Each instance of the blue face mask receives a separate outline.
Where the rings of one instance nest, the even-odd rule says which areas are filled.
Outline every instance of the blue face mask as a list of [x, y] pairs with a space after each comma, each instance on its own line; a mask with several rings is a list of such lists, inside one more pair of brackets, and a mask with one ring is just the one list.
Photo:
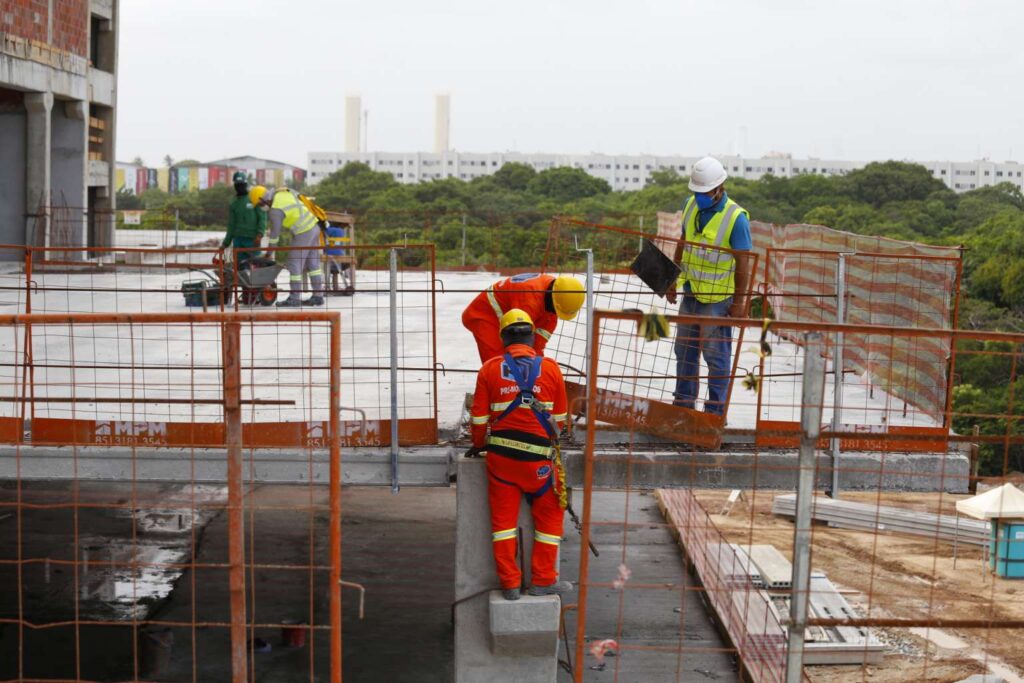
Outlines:
[[694, 195], [696, 204], [699, 209], [704, 210], [712, 207], [716, 202], [716, 201], [711, 194], [701, 193], [695, 193]]

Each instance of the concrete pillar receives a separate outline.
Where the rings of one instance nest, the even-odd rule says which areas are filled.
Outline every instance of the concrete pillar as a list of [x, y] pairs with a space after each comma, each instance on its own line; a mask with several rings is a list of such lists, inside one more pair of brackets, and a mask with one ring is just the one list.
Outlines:
[[51, 146], [52, 134], [51, 115], [54, 99], [52, 93], [31, 93], [25, 95], [24, 101], [27, 112], [26, 139], [26, 217], [24, 239], [25, 244], [39, 245], [44, 243], [47, 227], [47, 208], [50, 202], [51, 178]]
[[88, 161], [88, 104], [83, 101], [66, 101], [63, 107], [54, 107], [52, 114], [51, 147], [51, 187], [53, 200], [50, 221], [50, 246], [83, 246], [85, 242], [85, 214], [88, 202], [87, 193]]
[[[461, 458], [457, 465], [457, 515], [456, 538], [455, 683], [488, 683], [492, 681], [555, 682], [557, 674], [557, 636], [560, 601], [556, 596], [533, 598], [525, 596], [515, 603], [506, 602], [493, 589], [499, 588], [491, 546], [491, 533], [488, 501], [486, 464], [484, 460]], [[528, 509], [524, 504], [520, 511], [519, 526], [526, 542], [523, 565], [526, 569], [527, 582], [534, 527]]]
[[[21, 244], [25, 236], [25, 216], [27, 212], [26, 195], [26, 114], [23, 108], [13, 106], [8, 109], [0, 110], [0, 167], [3, 180], [0, 184], [0, 244]], [[0, 251], [0, 261], [16, 261], [22, 259], [22, 251]]]

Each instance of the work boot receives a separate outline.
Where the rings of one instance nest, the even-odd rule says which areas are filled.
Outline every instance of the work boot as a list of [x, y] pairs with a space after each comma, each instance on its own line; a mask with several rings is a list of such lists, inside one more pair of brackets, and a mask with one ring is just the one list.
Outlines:
[[303, 305], [301, 300], [298, 298], [289, 297], [283, 301], [277, 303], [276, 307], [286, 308], [291, 307], [300, 307]]
[[515, 601], [520, 599], [520, 588], [508, 588], [502, 590], [502, 594], [504, 599], [510, 601]]
[[527, 591], [529, 595], [533, 596], [560, 595], [574, 591], [574, 586], [569, 581], [556, 581], [555, 583], [544, 586], [532, 585]]
[[323, 296], [314, 295], [309, 298], [301, 302], [303, 306], [321, 306], [325, 304], [325, 300]]

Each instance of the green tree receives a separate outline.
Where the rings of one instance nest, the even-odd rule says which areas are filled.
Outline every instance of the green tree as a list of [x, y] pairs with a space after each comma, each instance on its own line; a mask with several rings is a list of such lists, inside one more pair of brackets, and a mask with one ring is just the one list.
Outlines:
[[536, 177], [537, 173], [533, 167], [529, 165], [517, 162], [510, 162], [504, 164], [492, 177], [494, 182], [500, 187], [510, 191], [521, 192], [526, 190], [532, 180]]
[[611, 192], [611, 188], [605, 180], [593, 177], [581, 169], [564, 167], [544, 170], [529, 182], [527, 190], [559, 205], [595, 195], [607, 194]]
[[877, 208], [891, 202], [914, 200], [924, 200], [936, 193], [952, 193], [941, 180], [932, 176], [927, 168], [918, 164], [893, 161], [871, 163], [846, 175], [842, 184], [851, 199]]

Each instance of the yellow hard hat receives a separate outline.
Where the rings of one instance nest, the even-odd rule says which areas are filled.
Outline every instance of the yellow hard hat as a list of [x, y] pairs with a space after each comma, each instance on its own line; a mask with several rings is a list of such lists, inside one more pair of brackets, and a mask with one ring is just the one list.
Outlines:
[[563, 320], [573, 320], [585, 301], [585, 290], [583, 286], [577, 279], [567, 276], [560, 276], [555, 279], [552, 289], [552, 298], [554, 307], [558, 317]]
[[509, 326], [515, 324], [529, 324], [532, 329], [535, 325], [529, 315], [524, 311], [520, 309], [511, 309], [504, 313], [500, 319], [499, 327], [499, 331], [504, 331]]
[[267, 188], [261, 185], [256, 185], [249, 190], [248, 197], [251, 204], [258, 206], [260, 202], [264, 197], [268, 191]]

